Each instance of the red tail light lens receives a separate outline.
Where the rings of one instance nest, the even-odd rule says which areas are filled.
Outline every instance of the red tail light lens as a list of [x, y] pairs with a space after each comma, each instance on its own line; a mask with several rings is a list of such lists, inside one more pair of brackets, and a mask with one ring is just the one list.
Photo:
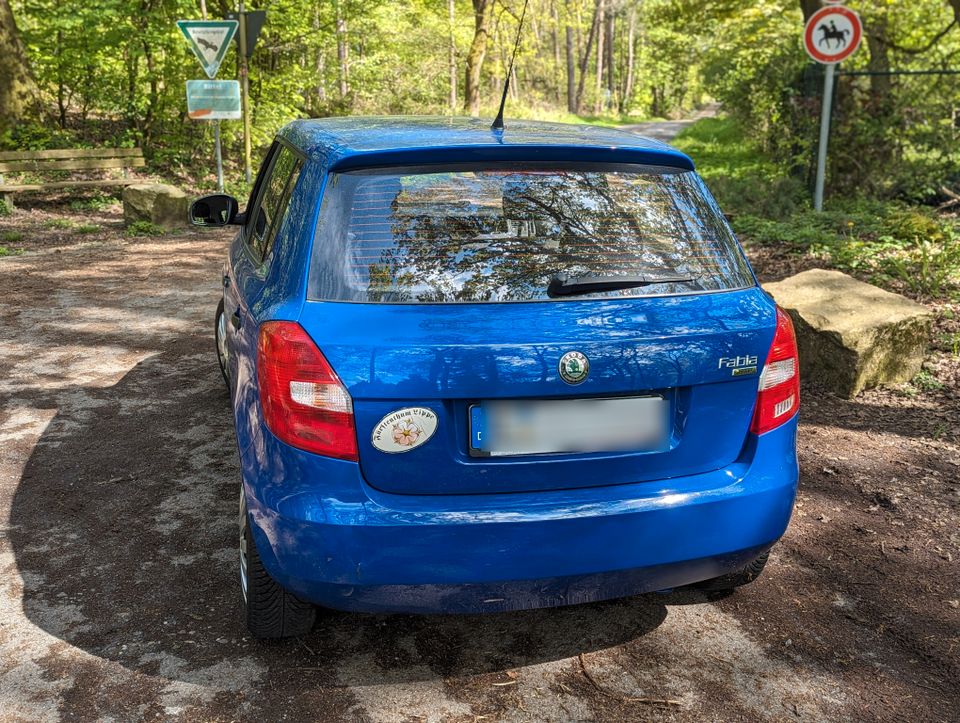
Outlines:
[[258, 375], [260, 399], [266, 424], [275, 436], [289, 445], [321, 455], [354, 461], [358, 459], [355, 427], [351, 397], [313, 341], [300, 325], [294, 322], [274, 321], [261, 324], [258, 345]]
[[759, 387], [756, 405], [750, 431], [759, 435], [774, 429], [789, 420], [799, 408], [799, 365], [798, 352], [793, 324], [789, 315], [777, 307], [777, 326], [773, 342], [759, 380]]

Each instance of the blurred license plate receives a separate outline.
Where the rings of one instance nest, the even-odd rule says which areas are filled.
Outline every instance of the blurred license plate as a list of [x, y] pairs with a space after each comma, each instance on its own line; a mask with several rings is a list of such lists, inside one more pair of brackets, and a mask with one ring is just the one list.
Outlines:
[[660, 448], [666, 443], [669, 402], [661, 396], [604, 399], [487, 401], [470, 407], [470, 456], [514, 456], [521, 455], [618, 451], [644, 451]]

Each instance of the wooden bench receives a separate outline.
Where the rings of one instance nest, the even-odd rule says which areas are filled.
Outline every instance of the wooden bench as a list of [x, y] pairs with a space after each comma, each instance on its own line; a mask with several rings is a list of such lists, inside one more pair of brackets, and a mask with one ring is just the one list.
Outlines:
[[[0, 151], [0, 200], [8, 200], [7, 193], [78, 187], [117, 186], [129, 185], [137, 181], [126, 177], [128, 169], [143, 167], [145, 163], [141, 148], [98, 148], [94, 149], [66, 149], [35, 151]], [[61, 180], [38, 183], [4, 183], [4, 174], [25, 172], [42, 174], [57, 171], [123, 169], [124, 178], [81, 180]]]

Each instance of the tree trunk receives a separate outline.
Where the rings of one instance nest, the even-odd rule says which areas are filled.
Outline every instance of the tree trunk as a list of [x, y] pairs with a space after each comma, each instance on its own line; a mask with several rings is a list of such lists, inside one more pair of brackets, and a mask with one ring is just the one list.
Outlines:
[[64, 57], [63, 56], [63, 35], [62, 30], [58, 30], [56, 35], [57, 41], [56, 45], [57, 61], [57, 98], [58, 122], [61, 129], [66, 129], [67, 106], [66, 99], [66, 89], [63, 76]]
[[455, 30], [455, 0], [448, 0], [449, 40], [448, 58], [449, 70], [449, 105], [451, 114], [455, 114], [457, 109], [457, 78], [456, 55]]
[[[326, 103], [325, 68], [325, 49], [322, 44], [318, 44], [315, 50], [315, 58], [314, 69], [316, 79], [314, 87], [314, 96], [313, 101], [310, 105], [315, 109], [319, 110]], [[313, 27], [314, 31], [319, 38], [321, 31], [321, 21], [319, 8], [314, 8]]]
[[562, 64], [559, 35], [560, 21], [556, 3], [556, 0], [551, 0], [551, 35], [554, 58], [554, 69], [555, 100], [558, 104], [563, 94]]
[[605, 51], [605, 29], [606, 25], [605, 18], [606, 7], [605, 0], [598, 0], [597, 37], [596, 71], [595, 86], [594, 115], [600, 115], [604, 105], [603, 82]]
[[821, 7], [821, 0], [800, 0], [800, 6], [803, 16], [804, 22], [808, 21], [811, 16]]
[[142, 129], [141, 133], [142, 145], [149, 146], [156, 135], [154, 131], [155, 122], [158, 115], [162, 118], [162, 114], [158, 114], [158, 77], [153, 49], [147, 40], [148, 36], [144, 33], [142, 43], [148, 76], [149, 92], [146, 112], [143, 115]]
[[[889, 54], [886, 39], [886, 21], [879, 18], [870, 20], [870, 26], [865, 33], [869, 51], [868, 71], [878, 73], [884, 73], [890, 70]], [[870, 82], [871, 94], [877, 110], [884, 111], [889, 104], [888, 101], [892, 87], [890, 75], [870, 75]]]
[[574, 32], [572, 27], [567, 25], [565, 30], [566, 32], [566, 69], [567, 91], [567, 103], [568, 111], [572, 113], [576, 113], [576, 73], [574, 39]]
[[615, 13], [612, 7], [607, 11], [606, 38], [605, 44], [606, 50], [606, 55], [607, 89], [611, 108], [616, 88], [615, 57]]
[[478, 116], [480, 109], [480, 87], [482, 67], [487, 51], [493, 7], [493, 0], [472, 0], [474, 10], [475, 30], [473, 39], [467, 56], [465, 86], [465, 111], [474, 116]]
[[620, 100], [620, 112], [623, 113], [629, 111], [631, 104], [635, 75], [634, 71], [635, 53], [636, 19], [636, 7], [634, 4], [630, 11], [628, 26], [627, 49], [627, 62], [626, 75], [623, 86], [622, 96]]
[[347, 26], [346, 19], [343, 17], [339, 0], [335, 0], [335, 18], [337, 45], [338, 65], [339, 91], [341, 100], [345, 99], [349, 91], [349, 51], [347, 43]]
[[8, 0], [0, 0], [0, 133], [4, 132], [19, 121], [28, 117], [38, 115], [38, 90], [27, 61], [26, 54]]
[[588, 65], [593, 45], [594, 39], [597, 33], [599, 15], [602, 10], [602, 6], [603, 0], [597, 0], [589, 35], [588, 36], [586, 47], [582, 56], [579, 69], [580, 75], [575, 101], [575, 113], [579, 113], [582, 107], [582, 100]]

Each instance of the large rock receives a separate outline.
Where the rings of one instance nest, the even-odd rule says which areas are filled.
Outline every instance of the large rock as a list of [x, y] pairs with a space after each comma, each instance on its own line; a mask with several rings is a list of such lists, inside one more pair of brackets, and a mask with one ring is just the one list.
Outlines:
[[185, 225], [187, 220], [188, 200], [185, 193], [173, 186], [162, 184], [134, 184], [124, 188], [122, 196], [125, 223], [129, 224], [138, 221], [148, 221], [166, 228], [175, 228]]
[[851, 398], [864, 389], [881, 384], [906, 382], [913, 378], [920, 369], [929, 340], [932, 313], [922, 306], [908, 299], [856, 280], [840, 272], [815, 269], [764, 286], [780, 306], [791, 314], [797, 334], [800, 355], [801, 373], [826, 385], [840, 395]]

